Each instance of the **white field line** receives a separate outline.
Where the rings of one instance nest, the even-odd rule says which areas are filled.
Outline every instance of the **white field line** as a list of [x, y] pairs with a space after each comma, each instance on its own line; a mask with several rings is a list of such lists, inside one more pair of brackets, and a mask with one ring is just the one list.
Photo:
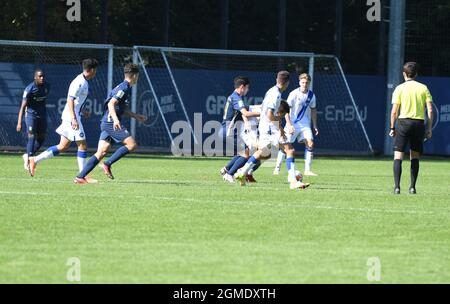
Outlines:
[[[321, 210], [340, 211], [363, 212], [372, 213], [415, 214], [426, 214], [433, 215], [437, 213], [433, 211], [407, 210], [391, 209], [362, 208], [346, 207], [341, 207], [318, 205], [306, 205], [299, 203], [294, 204], [290, 203], [273, 203], [239, 200], [227, 201], [229, 200], [209, 199], [201, 199], [201, 200], [190, 198], [181, 198], [166, 196], [129, 195], [112, 195], [97, 193], [82, 193], [70, 194], [65, 194], [66, 197], [87, 197], [91, 198], [95, 197], [100, 198], [104, 198], [119, 197], [129, 199], [141, 199], [164, 200], [174, 202], [189, 202], [193, 203], [197, 202], [202, 203], [206, 202], [227, 204], [226, 205], [255, 206], [291, 208], [317, 209]], [[52, 196], [55, 194], [43, 192], [28, 192], [0, 191], [0, 194], [21, 195]], [[442, 212], [438, 213], [442, 215]]]

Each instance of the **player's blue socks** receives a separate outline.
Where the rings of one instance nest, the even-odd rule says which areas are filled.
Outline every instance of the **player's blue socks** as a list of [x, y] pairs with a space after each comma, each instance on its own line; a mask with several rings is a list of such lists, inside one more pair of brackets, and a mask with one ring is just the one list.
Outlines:
[[291, 157], [286, 159], [286, 164], [288, 172], [288, 175], [289, 179], [295, 179], [296, 172], [295, 167], [295, 161], [294, 157]]
[[257, 160], [257, 162], [253, 168], [252, 169], [253, 172], [257, 170], [261, 165], [261, 161], [259, 160]]
[[81, 172], [79, 174], [77, 177], [80, 178], [85, 178], [95, 167], [99, 162], [99, 161], [95, 155], [93, 155], [88, 161]]
[[234, 156], [225, 167], [227, 171], [231, 171], [230, 170], [233, 166], [235, 163], [241, 156], [237, 155], [238, 156]]
[[292, 158], [287, 158], [286, 161], [286, 166], [288, 171], [290, 170], [292, 165], [295, 161], [294, 158], [290, 157]]
[[259, 161], [253, 156], [252, 155], [248, 161], [248, 163], [253, 163], [251, 164], [257, 165], [255, 164]]
[[44, 140], [45, 139], [41, 138], [38, 137], [35, 142], [34, 150], [33, 154], [34, 154], [39, 150], [42, 145], [44, 141]]
[[28, 137], [27, 146], [27, 152], [28, 156], [33, 156], [35, 152], [35, 136], [33, 135]]
[[115, 152], [108, 160], [104, 162], [107, 166], [110, 166], [121, 158], [123, 157], [130, 152], [126, 146], [123, 146], [121, 147], [115, 151]]
[[50, 147], [46, 150], [52, 152], [53, 156], [56, 156], [60, 154], [60, 152], [57, 147], [58, 146], [54, 146]]
[[244, 175], [247, 175], [250, 170], [255, 166], [258, 161], [254, 156], [251, 156], [250, 158], [245, 164], [242, 168], [241, 170]]
[[248, 172], [249, 175], [252, 175], [253, 173], [254, 172], [259, 168], [262, 162], [259, 160], [257, 160], [257, 162]]
[[77, 153], [77, 157], [83, 158], [87, 158], [87, 153], [86, 151], [78, 150]]
[[238, 156], [237, 160], [234, 162], [233, 166], [229, 169], [227, 169], [229, 174], [232, 175], [234, 175], [237, 171], [239, 169], [244, 166], [247, 161], [246, 157]]

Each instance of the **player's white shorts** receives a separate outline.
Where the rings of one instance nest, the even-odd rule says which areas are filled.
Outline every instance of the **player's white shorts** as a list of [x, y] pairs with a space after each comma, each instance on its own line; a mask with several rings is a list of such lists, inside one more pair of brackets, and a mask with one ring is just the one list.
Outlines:
[[294, 124], [294, 132], [293, 134], [289, 134], [288, 128], [286, 126], [284, 129], [286, 136], [286, 140], [285, 142], [282, 138], [279, 143], [294, 143], [297, 139], [299, 143], [305, 140], [312, 140], [314, 139], [312, 131], [310, 126], [302, 125], [298, 124]]
[[280, 140], [280, 132], [279, 130], [275, 130], [267, 131], [260, 130], [259, 138], [258, 143], [258, 148], [261, 150], [265, 151], [269, 151], [274, 148], [274, 149], [278, 149], [279, 144]]
[[247, 129], [243, 128], [240, 130], [240, 134], [239, 136], [240, 138], [243, 142], [250, 150], [255, 149], [257, 148], [258, 144], [258, 131], [255, 127], [253, 125], [251, 129]]
[[86, 140], [86, 136], [85, 135], [83, 126], [81, 122], [79, 120], [79, 127], [77, 131], [73, 129], [70, 121], [65, 121], [63, 120], [60, 126], [56, 129], [56, 133], [65, 137], [71, 141], [81, 141]]

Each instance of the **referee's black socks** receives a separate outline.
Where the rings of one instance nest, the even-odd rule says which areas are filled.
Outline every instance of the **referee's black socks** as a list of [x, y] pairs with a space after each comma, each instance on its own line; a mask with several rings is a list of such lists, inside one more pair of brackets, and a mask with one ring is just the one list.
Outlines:
[[410, 188], [414, 188], [415, 189], [417, 179], [419, 171], [419, 159], [412, 159], [411, 162], [411, 181]]
[[400, 182], [402, 171], [402, 160], [399, 159], [395, 159], [394, 162], [393, 170], [394, 172], [394, 176], [395, 188], [400, 188]]

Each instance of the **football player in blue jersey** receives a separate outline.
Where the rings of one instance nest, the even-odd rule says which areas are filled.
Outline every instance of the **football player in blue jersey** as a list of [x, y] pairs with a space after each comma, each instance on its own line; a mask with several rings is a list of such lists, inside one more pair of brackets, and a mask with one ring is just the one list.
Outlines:
[[[233, 138], [233, 140], [238, 142], [233, 144], [238, 145], [243, 142], [247, 145], [246, 134], [246, 129], [245, 125], [248, 124], [248, 119], [254, 117], [259, 117], [260, 114], [256, 112], [250, 112], [248, 106], [244, 103], [243, 98], [249, 92], [250, 81], [247, 77], [237, 76], [234, 80], [234, 86], [235, 90], [233, 92], [228, 98], [224, 108], [224, 112], [222, 126], [222, 137], [235, 137], [234, 130], [236, 126], [238, 138]], [[248, 147], [243, 148], [238, 146], [237, 149], [237, 155], [232, 158], [227, 165], [220, 170], [220, 172], [224, 180], [230, 182], [234, 182], [233, 177], [234, 173], [247, 162], [249, 156]], [[249, 175], [248, 177], [250, 181], [254, 181], [253, 176]]]
[[131, 87], [137, 83], [139, 75], [139, 67], [135, 64], [129, 63], [124, 66], [124, 74], [125, 78], [123, 82], [114, 88], [104, 102], [104, 114], [101, 121], [101, 132], [97, 151], [88, 161], [85, 167], [75, 178], [74, 182], [78, 184], [88, 184], [85, 178], [105, 156], [114, 142], [123, 144], [123, 146], [117, 149], [108, 160], [105, 161], [101, 166], [106, 175], [111, 179], [114, 179], [111, 169], [112, 165], [120, 159], [137, 148], [137, 144], [135, 140], [121, 122], [122, 114], [133, 118], [140, 122], [145, 122], [148, 118], [130, 111], [128, 105], [128, 100], [131, 94]]
[[18, 120], [16, 128], [17, 133], [22, 131], [22, 119], [25, 113], [25, 121], [28, 139], [26, 149], [27, 153], [23, 155], [24, 165], [24, 169], [28, 171], [29, 169], [29, 157], [33, 156], [38, 151], [45, 139], [47, 126], [46, 100], [50, 91], [50, 84], [45, 81], [45, 77], [43, 71], [40, 69], [36, 69], [34, 73], [34, 81], [27, 86], [24, 91], [18, 116]]

